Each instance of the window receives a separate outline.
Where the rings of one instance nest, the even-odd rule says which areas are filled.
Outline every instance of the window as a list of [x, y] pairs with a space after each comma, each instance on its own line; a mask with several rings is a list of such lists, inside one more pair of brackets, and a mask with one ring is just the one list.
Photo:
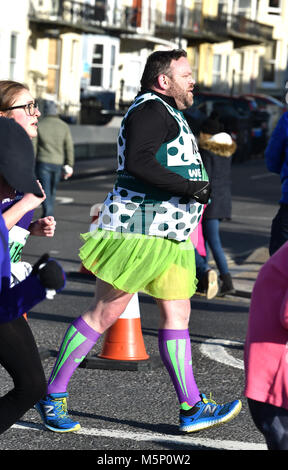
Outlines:
[[114, 73], [116, 58], [116, 47], [117, 46], [113, 45], [111, 47], [111, 54], [110, 69], [109, 86], [111, 88], [113, 87], [113, 83]]
[[198, 47], [194, 47], [193, 49], [193, 53], [191, 59], [191, 67], [192, 75], [193, 79], [197, 81], [198, 77], [199, 63], [199, 49]]
[[281, 13], [281, 6], [282, 1], [280, 0], [269, 0], [268, 7], [268, 13], [271, 14], [275, 14], [280, 15]]
[[245, 52], [241, 51], [239, 53], [239, 67], [237, 75], [237, 79], [238, 93], [242, 93], [243, 92], [244, 78], [244, 62], [245, 58], [244, 53]]
[[47, 92], [53, 94], [57, 96], [59, 88], [60, 66], [61, 44], [61, 39], [51, 38], [49, 39], [48, 60], [48, 65], [47, 88]]
[[133, 0], [132, 5], [132, 9], [133, 15], [131, 23], [132, 26], [136, 27], [140, 27], [142, 22], [142, 0]]
[[75, 72], [75, 64], [78, 64], [78, 45], [79, 45], [78, 41], [73, 39], [72, 41], [71, 50], [71, 55], [70, 68], [70, 72]]
[[221, 16], [222, 13], [227, 13], [227, 0], [219, 0], [218, 3], [218, 16]]
[[251, 0], [238, 0], [237, 4], [237, 9], [234, 13], [242, 16], [250, 17], [251, 11]]
[[93, 86], [102, 86], [103, 84], [103, 56], [104, 48], [103, 44], [96, 44], [94, 46], [92, 60], [90, 85]]
[[221, 82], [221, 55], [219, 54], [215, 54], [213, 57], [213, 64], [212, 79], [212, 83], [213, 85], [217, 84]]
[[15, 70], [17, 54], [17, 34], [15, 33], [11, 33], [10, 42], [10, 66], [9, 75], [10, 79], [14, 79], [15, 75]]
[[52, 0], [51, 10], [52, 16], [57, 16], [58, 10], [58, 2], [56, 0]]
[[96, 0], [94, 8], [95, 20], [102, 21], [104, 21], [106, 16], [106, 8], [107, 8], [106, 4], [106, 0]]
[[273, 45], [267, 45], [266, 48], [263, 67], [263, 82], [275, 82], [275, 72], [276, 52], [276, 43], [275, 41]]
[[174, 23], [176, 19], [176, 0], [166, 0], [166, 21]]
[[119, 39], [106, 36], [92, 36], [92, 35], [87, 38], [87, 42], [84, 47], [84, 51], [85, 53], [82, 58], [84, 66], [82, 80], [84, 89], [89, 88], [96, 89], [94, 88], [110, 90], [115, 88], [115, 69], [117, 69], [119, 45], [120, 41]]

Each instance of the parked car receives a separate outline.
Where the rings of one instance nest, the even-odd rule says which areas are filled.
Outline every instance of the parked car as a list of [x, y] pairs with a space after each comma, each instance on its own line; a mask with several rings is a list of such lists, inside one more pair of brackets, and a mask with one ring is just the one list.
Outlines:
[[100, 125], [104, 125], [110, 122], [114, 114], [115, 108], [115, 92], [111, 91], [103, 91], [87, 90], [85, 91], [81, 91], [80, 98], [81, 105], [80, 114], [80, 120], [81, 124]]
[[196, 92], [194, 95], [194, 102], [192, 107], [185, 111], [185, 116], [193, 132], [198, 136], [201, 123], [210, 115], [212, 111], [216, 111], [224, 125], [225, 129], [237, 143], [237, 150], [234, 156], [234, 160], [243, 160], [248, 158], [253, 154], [257, 154], [265, 149], [267, 141], [267, 125], [269, 116], [267, 112], [259, 110], [255, 101], [250, 97], [233, 96], [208, 92]]
[[282, 114], [288, 110], [287, 104], [282, 102], [279, 100], [271, 96], [263, 94], [247, 94], [243, 97], [251, 97], [256, 103], [260, 111], [264, 111], [268, 112], [269, 116], [268, 125], [268, 138], [271, 134]]

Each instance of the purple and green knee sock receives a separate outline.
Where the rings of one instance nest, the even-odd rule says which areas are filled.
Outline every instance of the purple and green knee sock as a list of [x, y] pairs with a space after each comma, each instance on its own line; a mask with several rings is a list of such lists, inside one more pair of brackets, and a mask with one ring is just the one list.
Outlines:
[[[190, 336], [188, 330], [159, 330], [159, 349], [161, 358], [169, 373], [176, 391], [180, 405], [182, 409], [188, 409], [195, 405], [200, 399], [200, 394], [193, 375]], [[75, 370], [95, 344], [101, 335], [87, 324], [82, 317], [78, 317], [69, 327], [63, 339], [58, 355], [57, 359], [48, 382], [47, 394], [56, 393], [62, 393], [66, 392], [68, 383]]]
[[190, 336], [188, 330], [182, 330], [160, 329], [158, 333], [159, 352], [162, 360], [168, 371], [177, 394], [181, 409], [186, 410], [192, 407], [201, 400], [200, 394], [193, 374]]
[[64, 336], [58, 355], [57, 359], [48, 382], [47, 394], [56, 393], [62, 393], [66, 392], [68, 383], [73, 373], [95, 344], [101, 335], [101, 334], [93, 329], [84, 321], [82, 317], [78, 317], [69, 327]]

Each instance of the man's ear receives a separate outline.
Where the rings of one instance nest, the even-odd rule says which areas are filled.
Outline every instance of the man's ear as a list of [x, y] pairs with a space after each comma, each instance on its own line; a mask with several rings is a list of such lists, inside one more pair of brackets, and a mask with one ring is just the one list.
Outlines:
[[158, 76], [158, 84], [161, 89], [166, 90], [168, 88], [169, 84], [169, 79], [166, 74], [162, 74]]

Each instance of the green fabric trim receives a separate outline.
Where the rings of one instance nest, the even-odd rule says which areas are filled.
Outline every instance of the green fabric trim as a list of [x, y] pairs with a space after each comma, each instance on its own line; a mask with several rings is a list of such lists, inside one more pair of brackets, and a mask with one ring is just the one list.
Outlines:
[[[187, 393], [185, 382], [185, 373], [184, 376], [184, 380], [185, 392], [184, 390], [182, 382], [181, 377], [183, 373], [183, 368], [180, 369], [180, 372], [177, 365], [176, 352], [177, 340], [167, 340], [167, 348], [170, 359], [175, 373], [178, 381], [183, 393]], [[183, 343], [183, 341], [184, 341], [184, 348], [186, 340], [182, 340], [178, 340], [178, 341]], [[183, 350], [183, 344], [181, 347], [182, 347]]]
[[[52, 384], [60, 370], [73, 351], [88, 339], [80, 333], [78, 331], [75, 327], [71, 325], [66, 334], [63, 343], [59, 352], [58, 359], [55, 365], [54, 371], [49, 381], [50, 384]], [[80, 359], [76, 357], [75, 362], [77, 363], [81, 362], [84, 358], [84, 356]], [[75, 335], [70, 344], [66, 351], [67, 344], [73, 336]]]
[[186, 396], [188, 397], [188, 393], [186, 384], [185, 367], [185, 358], [186, 340], [184, 339], [179, 339], [178, 342], [178, 360], [180, 367], [180, 371], [182, 379], [183, 384], [185, 391]]

